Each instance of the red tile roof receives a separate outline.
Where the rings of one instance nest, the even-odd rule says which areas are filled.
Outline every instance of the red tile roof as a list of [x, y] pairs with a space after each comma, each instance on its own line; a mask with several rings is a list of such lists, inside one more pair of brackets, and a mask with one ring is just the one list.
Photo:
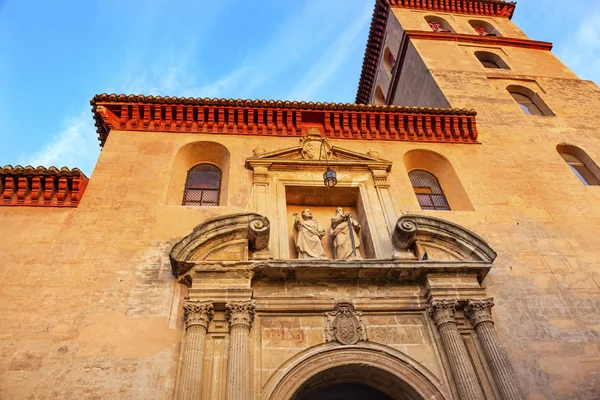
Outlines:
[[94, 97], [91, 102], [101, 147], [112, 130], [141, 131], [278, 136], [304, 136], [311, 127], [316, 127], [327, 137], [345, 139], [386, 140], [457, 143], [477, 143], [476, 114], [475, 110], [390, 106], [380, 106], [357, 104], [298, 102], [266, 100], [250, 100], [186, 98], [134, 95], [101, 94]]
[[77, 168], [69, 169], [65, 167], [59, 169], [55, 167], [46, 168], [41, 166], [36, 168], [29, 166], [23, 167], [18, 164], [15, 168], [8, 164], [4, 168], [0, 168], [0, 206], [28, 206], [73, 207], [77, 206], [87, 186], [88, 178]]

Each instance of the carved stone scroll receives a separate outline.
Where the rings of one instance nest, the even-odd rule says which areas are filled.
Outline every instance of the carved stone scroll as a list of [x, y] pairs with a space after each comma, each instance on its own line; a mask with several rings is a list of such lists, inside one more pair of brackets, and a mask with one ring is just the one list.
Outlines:
[[494, 305], [493, 298], [479, 300], [469, 299], [465, 310], [465, 314], [472, 324], [478, 335], [484, 351], [485, 356], [490, 366], [495, 381], [497, 385], [503, 400], [522, 400], [523, 398], [518, 386], [515, 374], [505, 349], [500, 342], [492, 318], [491, 310]]
[[334, 311], [325, 313], [326, 319], [325, 337], [327, 342], [332, 341], [337, 341], [344, 345], [353, 345], [361, 341], [367, 341], [367, 330], [362, 320], [362, 313], [355, 310], [354, 306], [349, 302], [339, 302], [334, 306]]
[[416, 239], [416, 237], [418, 226], [416, 222], [411, 220], [405, 219], [399, 219], [395, 227], [392, 238], [392, 241], [395, 249], [402, 251], [405, 250], [409, 250], [414, 243]]
[[202, 389], [203, 367], [205, 342], [208, 326], [214, 315], [214, 308], [212, 302], [206, 302], [188, 301], [186, 300], [183, 305], [186, 324], [186, 332], [179, 384], [178, 397], [179, 400], [200, 400]]
[[258, 251], [266, 249], [268, 247], [270, 234], [270, 223], [268, 219], [264, 216], [260, 216], [253, 219], [249, 222], [249, 231], [248, 233], [250, 249], [254, 251]]
[[226, 317], [229, 323], [230, 329], [230, 338], [227, 381], [227, 400], [250, 400], [252, 397], [250, 386], [251, 372], [249, 342], [249, 336], [255, 312], [255, 305], [253, 301], [247, 301], [243, 302], [231, 302], [226, 304]]
[[459, 394], [460, 399], [465, 400], [479, 400], [484, 399], [483, 393], [478, 381], [475, 371], [468, 354], [466, 346], [458, 330], [457, 323], [455, 317], [455, 310], [458, 304], [457, 300], [433, 300], [430, 306], [429, 312], [437, 327], [441, 337], [455, 381]]

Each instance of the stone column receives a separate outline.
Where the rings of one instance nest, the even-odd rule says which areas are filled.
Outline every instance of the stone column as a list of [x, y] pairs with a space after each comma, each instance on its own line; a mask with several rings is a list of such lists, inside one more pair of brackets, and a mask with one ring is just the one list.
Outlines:
[[190, 301], [186, 300], [183, 305], [186, 327], [186, 332], [181, 370], [180, 375], [178, 398], [180, 400], [201, 400], [203, 372], [203, 367], [205, 343], [208, 326], [214, 315], [214, 308], [212, 302], [206, 302]]
[[523, 400], [516, 380], [515, 373], [510, 362], [506, 351], [500, 342], [492, 318], [491, 309], [494, 305], [493, 298], [479, 300], [469, 299], [465, 310], [465, 314], [472, 324], [479, 337], [485, 355], [503, 400]]
[[250, 338], [250, 331], [252, 324], [255, 311], [255, 305], [253, 301], [246, 301], [244, 302], [231, 302], [226, 304], [226, 316], [230, 326], [230, 338], [228, 362], [227, 387], [227, 400], [249, 400], [253, 397], [251, 393], [250, 384], [251, 372], [249, 342]]
[[429, 312], [435, 323], [440, 333], [442, 340], [450, 365], [461, 400], [484, 400], [484, 395], [479, 384], [477, 376], [468, 354], [466, 346], [462, 337], [458, 330], [457, 323], [455, 319], [455, 309], [458, 304], [457, 300], [433, 300], [430, 305]]

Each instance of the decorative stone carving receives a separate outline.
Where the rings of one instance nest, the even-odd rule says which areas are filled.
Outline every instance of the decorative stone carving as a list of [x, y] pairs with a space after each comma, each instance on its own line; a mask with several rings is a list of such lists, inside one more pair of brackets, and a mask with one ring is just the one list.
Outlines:
[[327, 138], [322, 137], [321, 132], [315, 127], [309, 129], [306, 136], [300, 139], [301, 153], [302, 158], [306, 160], [330, 160], [333, 156], [330, 143], [329, 143]]
[[438, 328], [444, 324], [448, 323], [452, 323], [456, 324], [455, 315], [455, 310], [458, 305], [458, 300], [434, 300], [431, 304], [429, 309], [429, 313]]
[[252, 397], [250, 386], [251, 372], [249, 342], [249, 336], [255, 312], [255, 305], [254, 301], [246, 301], [242, 302], [230, 302], [226, 304], [226, 317], [230, 327], [230, 338], [228, 364], [227, 385], [227, 400], [250, 400]]
[[270, 233], [270, 221], [266, 217], [262, 216], [258, 216], [251, 220], [248, 227], [249, 228], [248, 237], [250, 248], [251, 250], [258, 251], [268, 248]]
[[266, 150], [260, 146], [254, 149], [253, 150], [253, 154], [255, 157], [259, 157], [264, 154], [265, 154]]
[[237, 326], [241, 326], [245, 327], [249, 329], [251, 328], [255, 312], [255, 305], [254, 301], [248, 301], [244, 302], [230, 302], [226, 304], [226, 317], [229, 323], [231, 329]]
[[336, 214], [331, 220], [331, 225], [330, 234], [334, 242], [334, 252], [336, 260], [343, 260], [362, 259], [359, 250], [361, 242], [360, 241], [360, 236], [361, 226], [358, 222], [350, 213], [346, 213], [341, 207], [337, 207]]
[[504, 346], [500, 342], [492, 318], [491, 310], [495, 303], [492, 298], [479, 300], [469, 299], [465, 310], [465, 314], [472, 324], [477, 333], [485, 355], [500, 393], [503, 400], [522, 400], [523, 398], [519, 390], [515, 374]]
[[483, 393], [463, 339], [457, 327], [457, 323], [455, 319], [455, 310], [458, 304], [457, 300], [433, 300], [429, 308], [429, 313], [436, 325], [440, 334], [456, 384], [459, 394], [460, 399], [467, 400], [480, 400], [484, 399]]
[[416, 240], [416, 236], [418, 228], [418, 224], [414, 221], [409, 219], [404, 219], [402, 218], [397, 221], [392, 237], [393, 247], [398, 250], [409, 250]]
[[314, 220], [312, 214], [309, 209], [305, 209], [302, 213], [302, 221], [299, 219], [297, 214], [294, 214], [295, 218], [294, 225], [294, 241], [299, 259], [326, 259], [326, 257], [321, 240], [325, 235], [325, 230], [322, 229], [318, 221]]
[[214, 307], [212, 302], [201, 302], [185, 300], [183, 305], [184, 311], [184, 315], [186, 323], [186, 329], [189, 329], [190, 327], [198, 325], [208, 330], [208, 326], [214, 315]]
[[483, 322], [489, 322], [493, 323], [492, 315], [491, 310], [494, 305], [494, 300], [492, 297], [487, 299], [479, 300], [469, 299], [466, 306], [464, 311], [466, 316], [474, 327]]
[[339, 302], [334, 306], [334, 311], [325, 313], [326, 319], [325, 338], [327, 342], [332, 341], [337, 341], [344, 345], [353, 345], [361, 341], [367, 341], [367, 330], [362, 320], [362, 313], [355, 310], [354, 306], [349, 302]]
[[214, 315], [214, 307], [212, 302], [199, 302], [186, 300], [183, 305], [186, 324], [186, 331], [180, 376], [178, 394], [178, 400], [201, 400], [203, 369], [204, 353], [206, 337], [208, 326]]

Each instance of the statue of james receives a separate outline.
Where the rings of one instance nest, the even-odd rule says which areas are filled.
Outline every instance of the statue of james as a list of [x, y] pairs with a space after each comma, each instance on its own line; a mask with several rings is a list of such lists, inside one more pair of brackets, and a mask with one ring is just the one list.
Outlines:
[[[341, 260], [362, 259], [359, 251], [360, 243], [360, 236], [361, 226], [356, 219], [354, 219], [350, 213], [346, 213], [341, 206], [336, 209], [336, 215], [331, 220], [331, 225], [330, 234], [334, 240], [334, 251], [336, 260]], [[352, 230], [349, 229], [351, 225]]]
[[314, 218], [309, 208], [302, 211], [302, 220], [298, 219], [298, 214], [294, 214], [295, 218], [294, 225], [294, 240], [299, 259], [326, 259], [326, 257], [321, 240], [325, 236], [325, 232]]

